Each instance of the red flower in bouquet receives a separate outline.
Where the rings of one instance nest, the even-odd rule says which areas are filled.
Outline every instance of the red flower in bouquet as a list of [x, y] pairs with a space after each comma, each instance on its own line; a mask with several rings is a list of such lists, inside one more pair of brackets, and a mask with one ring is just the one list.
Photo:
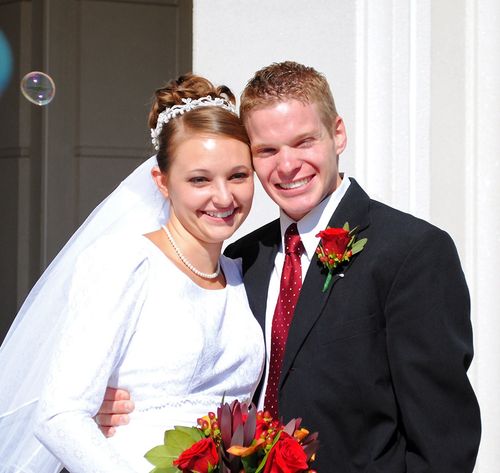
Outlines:
[[293, 438], [284, 432], [282, 432], [279, 439], [269, 453], [264, 471], [264, 473], [298, 473], [308, 470], [307, 456], [302, 446]]
[[347, 221], [342, 228], [328, 228], [320, 232], [315, 236], [321, 238], [320, 242], [316, 250], [319, 264], [323, 265], [328, 272], [322, 291], [325, 292], [329, 287], [331, 283], [334, 269], [338, 267], [344, 263], [348, 262], [353, 255], [362, 251], [367, 241], [367, 237], [356, 241], [356, 228], [350, 230]]
[[195, 443], [189, 448], [181, 453], [177, 459], [173, 461], [173, 465], [177, 466], [180, 471], [187, 472], [195, 471], [198, 473], [208, 473], [213, 470], [213, 467], [217, 465], [219, 461], [217, 450], [217, 446], [211, 437], [202, 439]]

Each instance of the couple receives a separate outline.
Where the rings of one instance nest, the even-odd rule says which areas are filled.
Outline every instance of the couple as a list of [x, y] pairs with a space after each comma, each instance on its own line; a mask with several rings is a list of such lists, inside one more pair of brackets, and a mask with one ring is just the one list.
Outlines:
[[[479, 409], [466, 375], [472, 355], [468, 292], [453, 243], [447, 234], [424, 222], [369, 199], [354, 179], [341, 178], [337, 161], [346, 144], [346, 134], [325, 78], [312, 69], [286, 61], [258, 71], [243, 92], [240, 112], [250, 140], [253, 166], [264, 188], [281, 209], [280, 218], [231, 245], [225, 253], [232, 258], [241, 258], [243, 279], [250, 308], [266, 336], [265, 374], [257, 391], [260, 403], [286, 419], [299, 416], [311, 430], [320, 432], [321, 447], [314, 468], [321, 472], [472, 472], [480, 435]], [[241, 399], [252, 395], [263, 366], [263, 339], [243, 296], [238, 263], [219, 255], [222, 240], [230, 236], [246, 215], [251, 197], [251, 163], [244, 139], [232, 128], [193, 133], [185, 121], [196, 114], [207, 113], [203, 127], [215, 113], [230, 113], [226, 89], [217, 105], [173, 109], [183, 96], [153, 110], [153, 139], [172, 161], [152, 172], [162, 194], [170, 200], [171, 213], [165, 229], [137, 236], [102, 238], [82, 254], [75, 269], [75, 299], [63, 318], [82, 311], [79, 322], [65, 323], [69, 335], [59, 344], [53, 363], [56, 375], [47, 377], [37, 435], [73, 471], [146, 471], [139, 462], [141, 436], [172, 423], [193, 423], [193, 413], [222, 392]], [[319, 240], [316, 235], [327, 227], [342, 227], [346, 221], [356, 230], [356, 239], [368, 238], [364, 249], [336, 270], [329, 288], [322, 292], [326, 274], [315, 253]], [[106, 384], [129, 390], [135, 406], [128, 425], [117, 427], [115, 435], [106, 441], [90, 419], [97, 412]], [[291, 271], [298, 289], [291, 298], [293, 321], [283, 322], [282, 273]], [[298, 248], [298, 256], [283, 252], [291, 240]], [[76, 349], [84, 351], [76, 361], [65, 355]], [[0, 432], [9, 415], [0, 412]], [[120, 402], [111, 404], [119, 414]], [[204, 88], [196, 96], [207, 95]]]

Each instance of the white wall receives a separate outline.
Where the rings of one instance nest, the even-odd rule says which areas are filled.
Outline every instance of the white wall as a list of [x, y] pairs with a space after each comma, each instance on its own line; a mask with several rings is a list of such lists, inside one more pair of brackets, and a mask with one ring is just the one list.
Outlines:
[[[500, 472], [500, 408], [497, 400], [500, 389], [500, 350], [495, 347], [500, 333], [498, 272], [500, 265], [500, 193], [496, 185], [500, 180], [500, 4], [497, 0], [401, 0], [353, 1], [329, 0], [267, 0], [262, 2], [239, 0], [194, 0], [194, 70], [230, 87], [239, 94], [252, 73], [271, 62], [289, 59], [313, 66], [327, 75], [339, 110], [347, 125], [349, 145], [341, 160], [341, 167], [361, 183], [373, 197], [429, 220], [450, 232], [458, 246], [472, 295], [476, 355], [470, 374], [482, 408], [483, 437], [476, 473]], [[253, 212], [241, 231], [246, 231], [277, 216], [276, 210], [261, 190], [257, 196]]]
[[[347, 2], [333, 15], [323, 15], [331, 10], [331, 0], [315, 0], [313, 9], [304, 7], [305, 2], [280, 0], [260, 2], [237, 0], [201, 0], [194, 2], [193, 47], [193, 62], [195, 71], [210, 78], [215, 82], [227, 84], [238, 95], [254, 72], [272, 62], [290, 59], [313, 66], [327, 75], [335, 95], [338, 109], [342, 111], [345, 119], [350, 123], [354, 120], [354, 112], [350, 105], [355, 101], [355, 90], [350, 83], [355, 73], [355, 63], [352, 59], [355, 55], [356, 46], [354, 26], [356, 14], [355, 3]], [[271, 203], [259, 186], [252, 212], [243, 226], [234, 238], [265, 221], [269, 221], [278, 215], [276, 206]], [[343, 158], [344, 168], [354, 169], [353, 155], [356, 144], [352, 141]], [[343, 47], [336, 46], [340, 37], [347, 39]], [[257, 5], [265, 5], [265, 10], [258, 9]]]

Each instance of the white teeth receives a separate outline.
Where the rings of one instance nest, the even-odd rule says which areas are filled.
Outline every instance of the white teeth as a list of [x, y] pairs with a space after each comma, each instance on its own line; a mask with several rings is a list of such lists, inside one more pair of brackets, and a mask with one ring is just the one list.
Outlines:
[[305, 178], [300, 180], [287, 183], [280, 183], [279, 186], [284, 189], [292, 189], [300, 187], [308, 183], [310, 179], [311, 178]]
[[229, 210], [224, 212], [214, 212], [206, 211], [206, 214], [213, 217], [218, 218], [225, 218], [233, 214], [234, 212], [234, 208], [233, 210]]

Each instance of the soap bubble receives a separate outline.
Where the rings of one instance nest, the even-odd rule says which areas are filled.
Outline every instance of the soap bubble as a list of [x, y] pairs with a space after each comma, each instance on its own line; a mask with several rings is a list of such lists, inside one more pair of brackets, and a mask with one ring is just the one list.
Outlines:
[[6, 87], [10, 79], [12, 73], [13, 61], [11, 49], [8, 41], [6, 37], [2, 31], [0, 31], [0, 96]]
[[20, 87], [23, 94], [26, 99], [35, 104], [41, 106], [46, 105], [51, 102], [55, 94], [55, 84], [52, 78], [48, 75], [42, 72], [34, 71], [25, 75], [21, 81]]

